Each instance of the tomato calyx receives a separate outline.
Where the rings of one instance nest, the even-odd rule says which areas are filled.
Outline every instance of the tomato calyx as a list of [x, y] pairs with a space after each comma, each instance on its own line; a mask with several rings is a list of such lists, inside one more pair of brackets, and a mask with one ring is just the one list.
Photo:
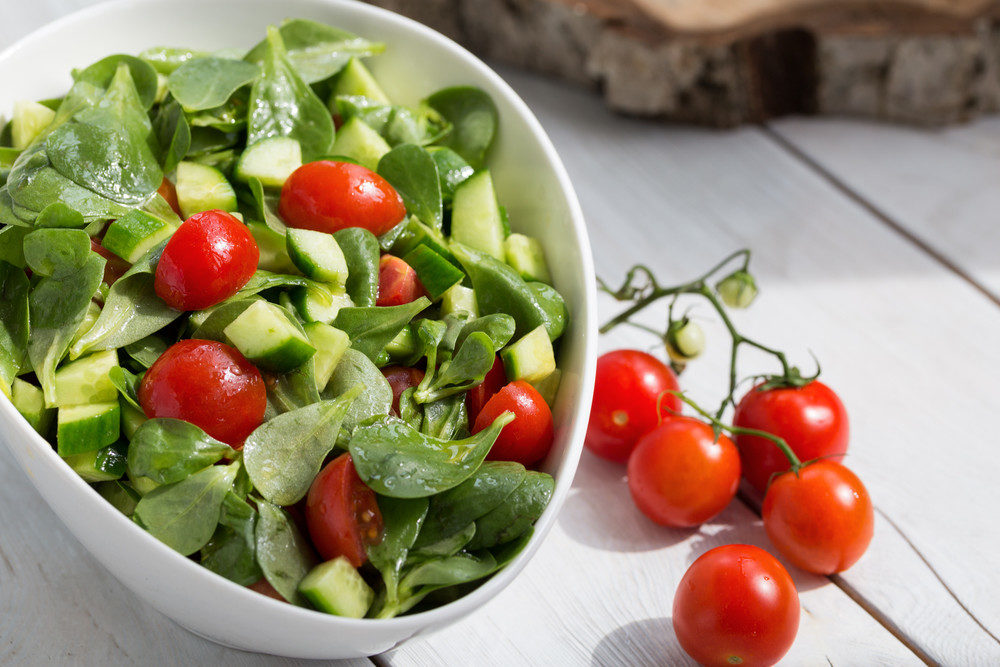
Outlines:
[[813, 354], [816, 370], [812, 375], [804, 376], [798, 367], [792, 365], [784, 374], [778, 374], [755, 376], [754, 379], [763, 380], [763, 383], [756, 387], [753, 391], [767, 391], [772, 389], [787, 388], [801, 388], [807, 386], [819, 378], [821, 371], [821, 367], [817, 358]]

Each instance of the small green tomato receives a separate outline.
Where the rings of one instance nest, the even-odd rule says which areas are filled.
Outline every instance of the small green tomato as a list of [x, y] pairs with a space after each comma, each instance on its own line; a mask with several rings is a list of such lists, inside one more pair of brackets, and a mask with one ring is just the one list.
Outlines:
[[670, 322], [666, 335], [665, 341], [668, 354], [673, 361], [682, 364], [687, 362], [699, 356], [705, 348], [705, 336], [702, 328], [695, 322], [686, 317]]
[[753, 276], [744, 270], [737, 270], [716, 284], [716, 290], [724, 303], [731, 308], [741, 309], [749, 306], [757, 296], [758, 290]]

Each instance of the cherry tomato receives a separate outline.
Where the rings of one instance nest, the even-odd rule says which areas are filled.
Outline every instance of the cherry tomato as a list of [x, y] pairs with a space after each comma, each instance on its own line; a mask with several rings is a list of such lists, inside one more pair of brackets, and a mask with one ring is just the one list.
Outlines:
[[798, 594], [786, 569], [772, 555], [755, 546], [735, 544], [718, 547], [705, 553], [693, 563], [682, 578], [674, 598], [672, 621], [678, 641], [687, 653], [701, 665], [730, 667], [737, 664], [746, 667], [773, 665], [782, 658], [793, 644], [799, 626], [800, 610]]
[[[760, 391], [756, 386], [741, 399], [734, 416], [734, 424], [740, 427], [761, 430], [782, 437], [802, 461], [823, 458], [840, 462], [847, 450], [849, 431], [848, 418], [844, 405], [831, 389], [819, 381], [814, 381], [801, 388], [777, 388]], [[771, 441], [755, 436], [737, 435], [736, 442], [741, 455], [744, 477], [759, 491], [764, 492], [772, 475], [790, 469], [787, 459]]]
[[856, 475], [840, 463], [829, 460], [820, 460], [799, 470], [798, 475], [788, 472], [776, 477], [769, 487], [762, 508], [764, 527], [777, 550], [796, 566], [810, 572], [827, 575], [845, 570], [854, 564], [865, 552], [873, 536], [874, 524], [873, 506], [866, 488]]
[[416, 387], [423, 379], [425, 375], [424, 371], [419, 369], [399, 366], [391, 366], [381, 369], [383, 374], [388, 381], [392, 389], [393, 395], [393, 400], [392, 409], [395, 415], [399, 415], [399, 400], [403, 392], [412, 387]]
[[331, 233], [347, 227], [363, 227], [377, 236], [382, 235], [404, 219], [406, 212], [402, 199], [393, 187], [378, 174], [362, 166], [350, 163], [325, 161], [304, 164], [294, 171], [283, 186], [279, 203], [279, 213], [288, 226]]
[[712, 428], [707, 424], [688, 417], [677, 417], [666, 421], [642, 437], [628, 460], [628, 485], [635, 503], [646, 516], [658, 524], [674, 527], [690, 527], [699, 525], [721, 512], [734, 497], [740, 478], [739, 454], [731, 440], [723, 434], [717, 440]]
[[551, 410], [537, 390], [524, 380], [518, 380], [508, 384], [488, 400], [474, 421], [473, 433], [477, 433], [488, 427], [498, 416], [507, 411], [514, 413], [516, 419], [504, 427], [486, 458], [493, 460], [515, 461], [529, 467], [541, 461], [548, 453], [554, 441], [554, 431]]
[[424, 287], [420, 282], [414, 269], [403, 260], [391, 255], [385, 255], [380, 258], [379, 271], [379, 281], [377, 306], [394, 306], [410, 303], [426, 293]]
[[187, 421], [198, 426], [210, 435], [238, 449], [248, 435], [263, 422], [266, 405], [266, 388], [260, 372], [237, 350], [220, 342], [191, 339], [178, 342], [166, 350], [153, 364], [144, 376], [139, 388], [139, 402], [148, 418], [174, 418]]
[[154, 287], [156, 294], [171, 307], [178, 310], [201, 310], [217, 304], [232, 296], [244, 286], [257, 269], [259, 258], [259, 249], [253, 237], [245, 226], [231, 214], [218, 210], [213, 210], [193, 215], [178, 228], [165, 247], [156, 269]]
[[[590, 451], [608, 460], [624, 463], [642, 435], [654, 428], [662, 418], [672, 415], [670, 410], [680, 411], [682, 404], [679, 397], [662, 392], [680, 389], [676, 377], [670, 368], [654, 357], [641, 351], [624, 349], [607, 353], [598, 358], [593, 405], [585, 442]], [[660, 412], [656, 412], [659, 400]]]
[[113, 284], [132, 266], [127, 262], [104, 248], [95, 239], [91, 238], [91, 247], [92, 251], [98, 254], [106, 260], [104, 271], [104, 275], [103, 282], [109, 286]]
[[179, 217], [181, 214], [176, 189], [173, 183], [164, 177], [157, 191], [167, 202], [173, 210]]
[[275, 599], [282, 602], [286, 602], [285, 598], [264, 578], [262, 578], [254, 583], [246, 587], [268, 597]]
[[503, 388], [507, 381], [505, 370], [499, 355], [497, 355], [493, 365], [485, 377], [483, 382], [469, 389], [466, 395], [466, 406], [470, 422], [474, 422], [488, 401]]
[[383, 524], [375, 493], [361, 481], [355, 469], [350, 454], [343, 454], [326, 465], [313, 482], [306, 499], [306, 516], [308, 531], [317, 550], [326, 561], [342, 556], [348, 559], [355, 568], [359, 567], [367, 561], [367, 547], [380, 541], [382, 536]]

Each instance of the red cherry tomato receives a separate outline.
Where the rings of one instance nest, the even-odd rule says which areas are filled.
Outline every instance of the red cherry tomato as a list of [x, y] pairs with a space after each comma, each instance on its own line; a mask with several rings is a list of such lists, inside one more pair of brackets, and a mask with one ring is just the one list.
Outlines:
[[[642, 351], [624, 349], [607, 353], [598, 358], [593, 405], [585, 442], [590, 451], [608, 460], [624, 463], [642, 435], [654, 428], [662, 418], [671, 416], [670, 410], [681, 411], [682, 404], [678, 396], [662, 393], [668, 390], [677, 391], [679, 387], [676, 377], [670, 368], [654, 357]], [[660, 412], [656, 412], [659, 400]]]
[[635, 503], [646, 516], [658, 524], [674, 527], [690, 527], [699, 525], [721, 512], [734, 497], [740, 478], [739, 454], [731, 440], [723, 434], [717, 440], [712, 428], [705, 423], [686, 417], [677, 417], [666, 421], [642, 437], [633, 451], [628, 463], [628, 485]]
[[201, 310], [217, 304], [232, 296], [244, 286], [257, 269], [259, 258], [259, 249], [253, 237], [245, 226], [231, 214], [218, 210], [213, 210], [193, 215], [177, 229], [165, 247], [156, 270], [154, 286], [156, 294], [171, 307], [180, 310]]
[[474, 422], [488, 401], [503, 388], [507, 381], [505, 370], [499, 355], [497, 355], [493, 365], [485, 377], [483, 382], [469, 389], [466, 395], [466, 406], [470, 422]]
[[399, 366], [391, 366], [381, 369], [383, 374], [388, 381], [392, 389], [393, 395], [393, 400], [392, 409], [395, 415], [399, 415], [399, 400], [403, 392], [412, 387], [416, 387], [423, 379], [425, 375], [424, 371], [419, 369]]
[[379, 281], [377, 306], [395, 306], [410, 303], [427, 293], [420, 282], [414, 269], [403, 260], [391, 255], [385, 255], [380, 258], [379, 271]]
[[788, 571], [771, 555], [756, 546], [735, 544], [718, 547], [705, 553], [692, 564], [681, 580], [674, 598], [672, 621], [678, 641], [687, 653], [702, 665], [726, 667], [749, 667], [773, 665], [783, 657], [792, 645], [797, 633], [800, 615], [798, 595]]
[[279, 213], [288, 226], [331, 233], [347, 227], [363, 227], [377, 236], [387, 232], [405, 217], [406, 211], [401, 197], [387, 181], [374, 172], [362, 166], [343, 162], [319, 161], [305, 164], [294, 171], [283, 186], [279, 203]]
[[348, 559], [354, 567], [360, 567], [367, 559], [367, 546], [381, 541], [383, 522], [374, 492], [361, 481], [355, 469], [350, 454], [343, 454], [326, 465], [313, 482], [306, 499], [306, 516], [308, 531], [316, 549], [326, 561], [342, 556]]
[[167, 202], [173, 210], [179, 217], [181, 214], [175, 186], [172, 182], [165, 178], [164, 177], [157, 191]]
[[127, 262], [104, 248], [95, 239], [91, 238], [91, 247], [92, 251], [98, 254], [106, 260], [104, 274], [103, 282], [109, 286], [113, 284], [132, 266]]
[[287, 602], [283, 597], [264, 577], [256, 582], [246, 587], [268, 597], [275, 599], [282, 602]]
[[551, 410], [537, 390], [524, 380], [518, 380], [508, 384], [489, 400], [475, 419], [473, 433], [477, 433], [488, 427], [498, 416], [507, 411], [514, 413], [516, 419], [504, 427], [486, 459], [519, 462], [528, 468], [545, 458], [552, 446], [554, 439], [554, 431]]
[[263, 422], [266, 405], [266, 388], [260, 372], [237, 350], [220, 342], [192, 339], [178, 342], [166, 350], [145, 374], [139, 388], [139, 402], [148, 418], [176, 418], [195, 424], [217, 439], [239, 448], [248, 435]]
[[821, 460], [801, 468], [797, 475], [787, 472], [775, 478], [769, 487], [762, 508], [764, 527], [777, 550], [796, 566], [810, 572], [827, 575], [845, 570], [854, 564], [865, 552], [873, 536], [874, 524], [873, 506], [866, 488], [856, 475], [840, 463], [829, 460]]
[[[847, 450], [849, 431], [848, 417], [844, 405], [831, 389], [819, 381], [814, 381], [801, 388], [777, 388], [761, 391], [755, 386], [741, 400], [734, 414], [734, 424], [740, 427], [761, 430], [782, 437], [802, 461], [823, 458], [840, 462]], [[770, 440], [756, 436], [738, 435], [735, 440], [741, 455], [744, 477], [759, 491], [764, 492], [772, 475], [789, 469], [788, 460]]]

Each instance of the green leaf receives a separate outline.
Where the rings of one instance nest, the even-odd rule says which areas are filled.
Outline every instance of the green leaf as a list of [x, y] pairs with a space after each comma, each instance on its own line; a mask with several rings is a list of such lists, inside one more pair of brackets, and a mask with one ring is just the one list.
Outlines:
[[[304, 19], [288, 19], [280, 26], [279, 31], [288, 52], [288, 59], [302, 79], [307, 83], [315, 83], [327, 79], [340, 71], [347, 63], [351, 57], [366, 57], [383, 52], [385, 45], [368, 41], [353, 34], [324, 24]], [[257, 45], [244, 57], [248, 62], [261, 63], [266, 56], [268, 45], [266, 40]]]
[[412, 548], [410, 559], [415, 563], [433, 559], [449, 557], [455, 555], [470, 543], [476, 533], [476, 525], [473, 521], [462, 528], [439, 540], [421, 545], [416, 545]]
[[35, 222], [35, 227], [50, 228], [80, 228], [85, 227], [87, 223], [82, 215], [62, 202], [54, 202], [41, 211]]
[[171, 484], [181, 481], [193, 473], [235, 454], [232, 448], [210, 436], [196, 425], [178, 419], [156, 418], [144, 422], [134, 434], [129, 445], [127, 459], [130, 478], [145, 476], [160, 484]]
[[431, 304], [425, 296], [418, 299], [405, 305], [385, 307], [356, 307], [342, 308], [338, 313], [333, 325], [348, 334], [351, 340], [352, 348], [358, 350], [374, 361], [385, 348], [416, 315]]
[[105, 57], [82, 70], [74, 73], [74, 78], [77, 83], [84, 82], [100, 89], [106, 89], [110, 87], [122, 64], [128, 68], [130, 78], [134, 83], [138, 99], [144, 109], [149, 109], [155, 100], [158, 88], [158, 78], [154, 69], [149, 63], [139, 58], [129, 55], [118, 54]]
[[18, 374], [27, 354], [29, 335], [29, 281], [23, 270], [0, 260], [0, 382], [8, 389]]
[[258, 516], [255, 539], [258, 563], [267, 581], [289, 602], [303, 606], [305, 602], [298, 590], [299, 583], [316, 564], [316, 558], [307, 540], [300, 532], [287, 512], [261, 499], [258, 503]]
[[348, 269], [348, 277], [346, 283], [346, 291], [355, 305], [361, 307], [374, 307], [377, 301], [380, 252], [378, 240], [369, 230], [359, 227], [348, 227], [337, 231], [333, 235], [345, 257]]
[[188, 111], [197, 111], [210, 109], [224, 105], [238, 89], [253, 82], [260, 73], [260, 68], [252, 63], [236, 60], [207, 56], [188, 60], [170, 74], [168, 80], [168, 89], [175, 99]]
[[304, 161], [308, 162], [328, 153], [333, 143], [334, 129], [332, 118], [325, 105], [297, 73], [289, 61], [281, 35], [275, 27], [269, 27], [262, 63], [263, 71], [261, 76], [255, 81], [250, 95], [247, 134], [247, 145], [252, 145], [265, 138], [277, 136], [290, 137], [299, 141], [302, 147]]
[[452, 130], [442, 143], [453, 150], [475, 168], [479, 168], [484, 164], [486, 154], [493, 142], [497, 132], [499, 116], [496, 106], [489, 95], [481, 89], [470, 86], [456, 86], [441, 90], [431, 95], [425, 102], [440, 113], [452, 126]]
[[157, 156], [161, 165], [163, 173], [170, 173], [175, 170], [179, 162], [184, 159], [191, 147], [192, 143], [191, 129], [181, 106], [175, 100], [161, 106], [154, 119], [153, 126], [160, 150]]
[[504, 412], [489, 427], [467, 439], [447, 441], [424, 435], [401, 420], [395, 419], [360, 426], [354, 431], [349, 447], [356, 470], [363, 481], [379, 494], [399, 498], [413, 498], [430, 496], [457, 486], [471, 476], [481, 464], [504, 426], [515, 418], [512, 412]]
[[315, 282], [302, 276], [278, 274], [262, 270], [257, 270], [250, 279], [231, 299], [242, 299], [272, 288], [279, 287], [306, 286], [316, 286]]
[[47, 277], [63, 278], [80, 270], [91, 254], [90, 237], [82, 229], [56, 229], [39, 229], [25, 236], [23, 247], [25, 260], [29, 268], [36, 274]]
[[282, 235], [287, 234], [287, 227], [276, 212], [278, 201], [277, 197], [267, 195], [259, 178], [253, 177], [249, 180], [248, 185], [252, 198], [257, 219], [264, 222], [270, 229]]
[[469, 431], [468, 416], [464, 392], [428, 403], [423, 406], [423, 417], [420, 429], [422, 433], [443, 440], [449, 440], [468, 436]]
[[298, 368], [278, 377], [276, 383], [268, 388], [268, 404], [275, 414], [279, 414], [299, 409], [318, 402], [320, 398], [316, 380], [314, 359], [309, 359]]
[[148, 63], [160, 74], [168, 75], [186, 62], [195, 58], [208, 55], [206, 52], [192, 50], [190, 49], [165, 47], [155, 47], [143, 51], [139, 54], [139, 58]]
[[472, 387], [481, 383], [495, 362], [496, 352], [492, 339], [485, 332], [475, 331], [467, 337], [453, 358], [443, 364], [427, 387], [422, 383], [413, 396], [418, 403], [427, 403], [463, 392]]
[[169, 346], [168, 342], [161, 336], [154, 334], [127, 345], [123, 348], [126, 354], [140, 366], [147, 369], [151, 367], [160, 356], [166, 351]]
[[133, 374], [126, 369], [119, 366], [115, 366], [109, 372], [109, 377], [112, 383], [119, 391], [123, 398], [135, 408], [141, 410], [138, 397], [138, 390], [141, 380], [140, 376]]
[[378, 133], [393, 147], [406, 143], [425, 146], [443, 138], [451, 131], [451, 126], [438, 112], [424, 104], [415, 110], [402, 106], [384, 104], [361, 95], [339, 95], [334, 101], [338, 113], [344, 121], [356, 117]]
[[281, 506], [293, 505], [304, 497], [318, 474], [327, 455], [334, 448], [344, 415], [351, 404], [364, 388], [357, 385], [336, 400], [321, 402], [280, 415], [258, 427], [246, 440], [243, 449], [244, 464], [254, 486], [266, 500]]
[[533, 525], [545, 510], [553, 493], [555, 484], [551, 476], [540, 472], [528, 471], [523, 482], [515, 490], [501, 505], [478, 519], [476, 534], [469, 545], [470, 549], [490, 548], [513, 540], [519, 537]]
[[135, 515], [152, 535], [183, 555], [189, 555], [201, 549], [211, 538], [219, 522], [222, 504], [226, 495], [231, 489], [239, 467], [238, 462], [227, 466], [210, 466], [187, 477], [178, 483], [158, 487], [143, 497], [136, 506]]
[[402, 198], [408, 211], [433, 228], [440, 230], [443, 223], [443, 209], [441, 188], [435, 161], [425, 149], [412, 144], [402, 144], [385, 154], [379, 162], [377, 171], [395, 188]]
[[255, 536], [257, 513], [250, 505], [233, 492], [228, 492], [224, 500], [219, 525], [210, 541], [201, 549], [200, 563], [208, 569], [240, 585], [249, 585], [261, 580], [263, 574], [257, 562]]
[[475, 332], [483, 332], [492, 340], [495, 349], [500, 350], [512, 339], [516, 329], [516, 323], [513, 317], [505, 313], [495, 313], [473, 319], [463, 324], [461, 330], [456, 339], [454, 346], [458, 347], [462, 345], [468, 336]]
[[[438, 588], [470, 582], [487, 576], [495, 571], [497, 564], [495, 558], [488, 552], [482, 552], [479, 556], [466, 553], [461, 553], [451, 557], [426, 562], [416, 567], [406, 575], [401, 583], [401, 588], [412, 590], [421, 587], [429, 587]], [[423, 590], [425, 595], [430, 590]]]
[[31, 230], [31, 228], [22, 227], [8, 226], [0, 230], [0, 261], [10, 264], [17, 268], [23, 269], [26, 265], [23, 252], [23, 241], [25, 237]]
[[454, 151], [445, 147], [433, 147], [430, 151], [437, 167], [441, 185], [442, 196], [446, 204], [453, 200], [454, 193], [458, 186], [474, 174], [474, 169]]
[[386, 588], [386, 597], [390, 604], [396, 604], [398, 583], [410, 549], [416, 540], [428, 510], [428, 502], [426, 498], [408, 499], [401, 499], [379, 496], [378, 503], [384, 526], [381, 542], [368, 547], [368, 554], [371, 564], [381, 572]]
[[369, 358], [356, 350], [348, 348], [344, 353], [322, 395], [324, 399], [331, 399], [343, 394], [359, 383], [365, 390], [350, 406], [344, 416], [339, 443], [345, 447], [350, 436], [358, 425], [374, 417], [387, 415], [391, 409], [393, 395], [391, 387], [385, 377]]

